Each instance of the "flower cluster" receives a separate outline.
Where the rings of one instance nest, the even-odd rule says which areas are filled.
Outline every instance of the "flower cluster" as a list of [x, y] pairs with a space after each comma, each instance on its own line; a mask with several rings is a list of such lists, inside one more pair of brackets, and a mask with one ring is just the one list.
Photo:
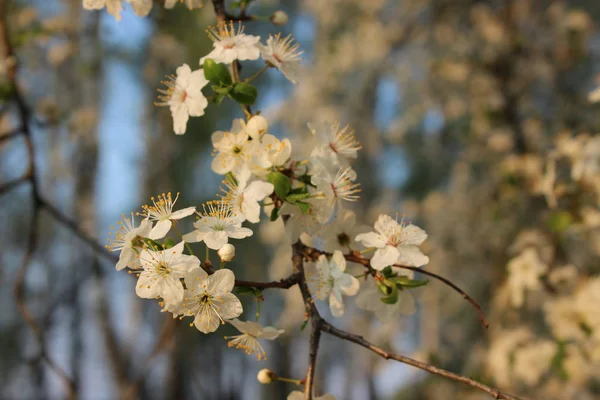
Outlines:
[[[249, 83], [254, 77], [243, 79], [238, 68], [238, 62], [257, 60], [261, 55], [266, 64], [263, 69], [276, 68], [291, 82], [296, 83], [300, 52], [292, 37], [271, 36], [261, 45], [259, 37], [246, 34], [242, 25], [221, 23], [207, 31], [213, 42], [213, 51], [200, 59], [201, 69], [193, 70], [185, 63], [165, 82], [157, 105], [168, 106], [173, 117], [175, 134], [185, 133], [189, 116], [202, 116], [209, 102], [201, 90], [209, 85], [217, 104], [228, 98], [239, 104], [246, 118], [233, 119], [230, 129], [212, 133], [212, 171], [224, 177], [220, 197], [202, 205], [176, 209], [179, 194], [164, 193], [151, 200], [151, 204], [142, 206], [138, 226], [132, 217], [124, 219], [109, 248], [120, 253], [117, 269], [127, 268], [137, 277], [136, 292], [139, 297], [159, 300], [162, 310], [180, 319], [193, 317], [191, 324], [204, 334], [215, 332], [226, 321], [241, 333], [225, 337], [230, 347], [240, 348], [262, 360], [267, 354], [258, 340], [275, 340], [284, 330], [258, 324], [259, 310], [254, 321], [238, 320], [244, 311], [233, 269], [226, 268], [236, 255], [236, 249], [230, 241], [244, 239], [253, 235], [253, 230], [244, 225], [258, 223], [262, 220], [283, 221], [287, 246], [301, 238], [308, 238], [313, 243], [305, 275], [312, 298], [327, 302], [333, 317], [342, 317], [346, 309], [344, 297], [357, 296], [358, 307], [372, 312], [383, 322], [391, 321], [398, 313], [409, 314], [416, 308], [409, 290], [427, 283], [415, 279], [401, 267], [420, 267], [430, 261], [419, 248], [428, 235], [415, 225], [384, 215], [378, 217], [373, 229], [357, 224], [357, 216], [349, 207], [359, 200], [360, 186], [352, 164], [361, 148], [351, 127], [337, 123], [310, 123], [304, 133], [313, 146], [307, 158], [295, 153], [290, 140], [272, 133], [268, 119], [249, 108], [257, 96], [257, 89]], [[193, 252], [194, 243], [204, 243], [207, 257], [203, 263]], [[194, 214], [197, 218], [191, 231], [179, 232], [184, 220]], [[217, 251], [221, 268], [215, 269], [210, 259], [210, 251]], [[244, 290], [255, 295], [256, 301], [263, 301], [260, 290], [245, 285]], [[273, 376], [263, 374], [262, 381], [269, 381]], [[363, 289], [357, 276], [364, 279]], [[300, 396], [295, 391], [289, 398]]]

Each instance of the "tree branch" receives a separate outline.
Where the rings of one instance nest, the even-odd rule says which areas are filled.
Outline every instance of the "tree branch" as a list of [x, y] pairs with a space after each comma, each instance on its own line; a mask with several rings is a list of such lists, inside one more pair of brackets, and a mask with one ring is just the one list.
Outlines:
[[464, 376], [456, 374], [446, 370], [419, 361], [405, 356], [389, 352], [384, 349], [369, 342], [360, 336], [349, 333], [336, 328], [324, 320], [322, 326], [322, 330], [341, 339], [352, 342], [366, 348], [387, 360], [390, 359], [421, 369], [430, 373], [444, 377], [467, 385], [491, 395], [494, 399], [515, 400], [523, 400], [525, 399], [508, 394]]
[[240, 280], [235, 280], [235, 287], [244, 287], [260, 289], [276, 288], [283, 289], [288, 289], [297, 284], [300, 280], [300, 273], [294, 273], [286, 278], [282, 279], [278, 281], [264, 282], [259, 282]]

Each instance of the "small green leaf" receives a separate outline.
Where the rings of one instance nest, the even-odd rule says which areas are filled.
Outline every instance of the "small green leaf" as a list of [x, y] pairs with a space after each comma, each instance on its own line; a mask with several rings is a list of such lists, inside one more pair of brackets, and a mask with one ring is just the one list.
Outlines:
[[176, 243], [174, 239], [170, 238], [166, 238], [163, 243], [163, 248], [166, 249], [172, 248], [172, 247], [176, 245]]
[[399, 276], [391, 279], [398, 285], [409, 288], [414, 288], [426, 285], [429, 281], [427, 280], [414, 280], [409, 278], [405, 276]]
[[306, 327], [308, 323], [308, 319], [304, 321], [300, 328], [301, 331], [303, 331]]
[[388, 304], [393, 304], [397, 303], [398, 299], [398, 291], [399, 293], [397, 286], [393, 286], [390, 294], [387, 296], [380, 299], [383, 303]]
[[392, 266], [386, 266], [381, 272], [384, 276], [384, 277], [388, 278], [393, 276], [393, 271], [391, 267]]
[[309, 212], [311, 208], [311, 204], [304, 202], [301, 201], [297, 201], [295, 204], [299, 207], [303, 214], [305, 214]]
[[267, 175], [267, 179], [274, 187], [275, 192], [277, 196], [283, 199], [287, 196], [291, 189], [291, 184], [289, 178], [281, 173], [276, 171], [273, 171]]
[[381, 293], [387, 296], [391, 293], [392, 289], [392, 288], [386, 285], [380, 281], [376, 281], [376, 284], [378, 288]]
[[228, 68], [224, 64], [220, 64], [211, 59], [206, 59], [203, 64], [203, 70], [205, 78], [215, 85], [223, 85], [228, 86], [232, 84], [232, 80]]
[[304, 200], [310, 197], [309, 193], [291, 193], [286, 196], [285, 200], [290, 203], [295, 203], [299, 201]]
[[215, 85], [213, 85], [212, 88], [214, 92], [220, 95], [227, 95], [231, 92], [232, 88], [231, 86], [227, 86], [223, 87]]
[[270, 221], [276, 221], [278, 218], [279, 217], [279, 213], [280, 209], [276, 207], [274, 207], [270, 215]]
[[559, 211], [552, 214], [549, 219], [548, 224], [549, 228], [552, 232], [560, 234], [564, 232], [573, 222], [573, 218], [569, 212], [565, 211]]
[[248, 83], [241, 82], [235, 84], [232, 91], [229, 93], [230, 97], [239, 103], [243, 105], [252, 105], [255, 101], [258, 94], [257, 88]]

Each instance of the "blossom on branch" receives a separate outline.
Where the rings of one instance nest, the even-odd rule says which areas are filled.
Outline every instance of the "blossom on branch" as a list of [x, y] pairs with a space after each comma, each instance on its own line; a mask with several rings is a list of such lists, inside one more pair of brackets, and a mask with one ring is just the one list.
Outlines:
[[208, 275], [203, 269], [199, 268], [186, 275], [184, 279], [187, 289], [182, 304], [185, 316], [194, 316], [194, 324], [198, 330], [204, 333], [208, 333], [216, 331], [220, 324], [224, 324], [228, 320], [238, 317], [243, 311], [242, 305], [238, 298], [231, 292], [235, 283], [235, 277], [233, 272], [228, 269], [223, 269], [216, 271], [213, 275]]
[[164, 238], [171, 228], [174, 220], [178, 220], [191, 215], [195, 212], [196, 208], [194, 206], [185, 208], [177, 211], [173, 211], [173, 208], [179, 196], [178, 192], [173, 200], [172, 195], [169, 191], [167, 194], [163, 193], [159, 195], [157, 201], [153, 196], [151, 199], [154, 205], [146, 205], [142, 206], [142, 214], [148, 219], [152, 221], [157, 221], [156, 225], [152, 229], [149, 234], [149, 237], [154, 240]]
[[148, 249], [142, 251], [140, 255], [141, 266], [144, 270], [139, 273], [139, 277], [136, 286], [136, 292], [139, 297], [152, 299], [160, 297], [170, 304], [178, 303], [182, 301], [184, 296], [184, 289], [180, 279], [189, 273], [195, 270], [200, 270], [200, 262], [197, 257], [183, 254], [184, 247], [184, 243], [182, 242], [171, 248], [159, 251], [155, 251]]
[[371, 261], [371, 266], [377, 270], [381, 270], [387, 266], [398, 264], [418, 267], [429, 263], [429, 258], [422, 253], [418, 246], [424, 242], [428, 235], [420, 228], [412, 224], [405, 225], [403, 221], [399, 222], [387, 215], [381, 214], [378, 218], [374, 226], [375, 231], [362, 234], [356, 236], [356, 240], [362, 242], [365, 247], [371, 247], [377, 249]]
[[227, 243], [229, 238], [238, 239], [242, 239], [250, 236], [254, 233], [250, 229], [241, 226], [245, 216], [235, 213], [227, 203], [223, 201], [207, 202], [202, 214], [200, 214], [200, 219], [194, 223], [195, 230], [187, 234], [183, 235], [183, 240], [189, 243], [204, 241], [207, 247], [211, 249], [218, 250]]
[[280, 70], [283, 75], [292, 83], [297, 84], [299, 72], [301, 56], [304, 52], [299, 50], [299, 46], [295, 41], [291, 34], [284, 38], [279, 33], [274, 36], [269, 35], [266, 45], [259, 44], [260, 53], [262, 57], [267, 63]]
[[208, 101], [202, 92], [202, 88], [208, 84], [208, 80], [204, 76], [204, 72], [200, 69], [193, 71], [186, 63], [176, 69], [176, 76], [171, 75], [167, 76], [167, 80], [162, 82], [168, 88], [164, 89], [158, 89], [159, 95], [159, 101], [154, 104], [158, 106], [169, 106], [173, 120], [173, 129], [176, 134], [184, 134], [186, 131], [187, 123], [190, 116], [197, 117], [204, 115], [204, 110], [208, 105]]
[[280, 335], [284, 333], [284, 330], [275, 328], [270, 326], [264, 327], [257, 322], [247, 321], [241, 321], [237, 319], [233, 319], [228, 322], [241, 332], [241, 335], [230, 336], [226, 336], [225, 339], [229, 340], [228, 346], [242, 349], [249, 355], [254, 353], [258, 360], [266, 359], [266, 353], [260, 344], [258, 339], [274, 340]]
[[127, 218], [123, 214], [122, 221], [118, 221], [119, 228], [115, 234], [114, 239], [108, 241], [107, 249], [111, 251], [120, 251], [119, 259], [116, 265], [116, 270], [121, 270], [127, 267], [134, 269], [139, 267], [140, 263], [138, 255], [140, 250], [143, 246], [142, 238], [148, 237], [152, 227], [152, 223], [147, 218], [141, 221], [139, 226], [135, 226], [134, 214], [131, 212], [131, 218]]
[[230, 23], [222, 22], [215, 27], [211, 27], [207, 31], [209, 37], [213, 42], [213, 50], [207, 55], [200, 59], [200, 65], [203, 65], [205, 59], [209, 58], [213, 60], [217, 63], [229, 64], [236, 60], [255, 60], [259, 58], [260, 54], [258, 46], [261, 37], [244, 34], [244, 27], [240, 22], [236, 30], [233, 20]]
[[345, 273], [346, 265], [346, 261], [343, 255], [340, 251], [335, 251], [332, 257], [328, 260], [326, 255], [321, 255], [318, 259], [315, 265], [317, 273], [309, 278], [309, 283], [311, 290], [316, 298], [320, 300], [328, 300], [331, 312], [334, 317], [341, 317], [344, 313], [344, 305], [342, 295], [353, 296], [357, 293], [360, 287], [359, 281], [352, 275]]

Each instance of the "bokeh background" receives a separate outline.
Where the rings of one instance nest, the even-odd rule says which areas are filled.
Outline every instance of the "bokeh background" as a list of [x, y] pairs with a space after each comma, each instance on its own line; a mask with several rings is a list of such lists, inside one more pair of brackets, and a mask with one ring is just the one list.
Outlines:
[[[598, 84], [600, 3], [595, 0], [562, 1], [540, 0], [255, 0], [249, 14], [267, 16], [280, 8], [289, 14], [289, 22], [282, 27], [265, 22], [249, 22], [245, 28], [251, 34], [292, 33], [305, 52], [303, 77], [296, 87], [272, 70], [260, 77], [258, 108], [271, 120], [271, 133], [292, 138], [295, 149], [308, 145], [307, 121], [339, 121], [352, 124], [363, 147], [356, 165], [363, 192], [356, 208], [361, 222], [370, 226], [380, 212], [404, 214], [430, 234], [423, 251], [432, 258], [427, 268], [451, 279], [480, 302], [492, 326], [484, 330], [473, 310], [459, 295], [435, 281], [414, 291], [418, 313], [385, 325], [350, 303], [346, 315], [334, 323], [376, 343], [533, 399], [594, 399], [600, 397], [600, 182], [599, 108], [587, 98]], [[216, 20], [210, 2], [192, 13], [181, 3], [169, 12], [157, 1], [149, 18], [139, 18], [127, 4], [119, 22], [105, 12], [84, 11], [79, 0], [10, 0], [1, 17], [8, 26], [19, 66], [18, 82], [29, 110], [38, 180], [42, 196], [102, 244], [121, 214], [137, 210], [159, 192], [182, 192], [178, 205], [199, 205], [217, 194], [221, 179], [211, 171], [210, 133], [228, 127], [242, 113], [232, 102], [209, 106], [205, 117], [192, 119], [185, 137], [173, 135], [169, 110], [152, 105], [161, 80], [184, 61], [194, 68], [212, 46], [204, 30]], [[227, 345], [222, 336], [233, 333], [227, 326], [208, 336], [161, 312], [158, 304], [135, 297], [134, 279], [103, 258], [43, 209], [37, 222], [38, 243], [26, 266], [24, 300], [42, 334], [38, 338], [17, 310], [14, 289], [25, 258], [33, 205], [30, 183], [24, 183], [0, 196], [0, 399], [66, 399], [63, 381], [47, 363], [48, 358], [68, 374], [81, 399], [283, 399], [294, 387], [290, 384], [259, 385], [255, 373], [267, 366], [282, 376], [301, 378], [306, 368], [309, 332], [300, 330], [305, 313], [297, 289], [267, 292], [261, 321], [287, 330], [285, 335], [266, 347], [269, 360], [260, 362]], [[485, 395], [397, 363], [385, 361], [364, 350], [325, 335], [319, 356], [317, 387], [342, 399], [486, 399]], [[266, 222], [252, 227], [256, 235], [239, 243], [234, 269], [238, 277], [264, 281], [286, 277], [291, 269], [289, 245], [282, 241], [280, 225]], [[27, 149], [21, 135], [2, 140], [20, 127], [12, 94], [3, 89], [0, 99], [0, 185], [22, 176], [27, 171]], [[243, 75], [259, 69], [258, 63], [244, 63]], [[255, 306], [250, 297], [242, 299], [250, 316]]]

